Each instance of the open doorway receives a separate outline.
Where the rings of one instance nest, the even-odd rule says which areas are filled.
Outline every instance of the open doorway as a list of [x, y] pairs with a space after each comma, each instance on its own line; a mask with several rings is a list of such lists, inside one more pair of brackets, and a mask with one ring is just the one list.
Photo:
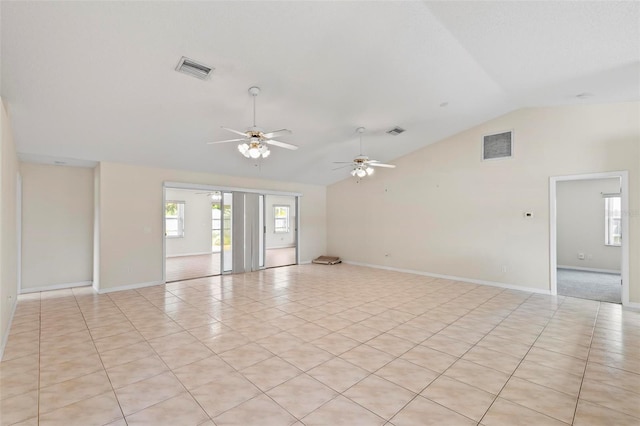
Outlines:
[[625, 236], [628, 232], [628, 218], [625, 214], [628, 204], [626, 186], [627, 172], [613, 172], [551, 178], [551, 288], [553, 294], [614, 303], [628, 303], [628, 240]]
[[267, 268], [292, 265], [297, 264], [297, 220], [296, 197], [292, 196], [272, 195], [265, 195], [265, 259], [264, 266]]
[[224, 206], [222, 199], [222, 193], [218, 191], [204, 191], [167, 188], [165, 194], [165, 257], [166, 281], [169, 282], [211, 276], [221, 274], [221, 251], [230, 245], [230, 234], [223, 232], [225, 227], [230, 228], [230, 220], [224, 221], [230, 217], [230, 206]]

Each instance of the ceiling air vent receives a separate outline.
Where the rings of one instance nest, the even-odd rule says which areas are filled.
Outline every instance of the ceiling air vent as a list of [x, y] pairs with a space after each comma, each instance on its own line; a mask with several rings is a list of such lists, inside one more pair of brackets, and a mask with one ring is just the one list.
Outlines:
[[395, 136], [405, 132], [405, 129], [397, 126], [389, 130], [385, 133]]
[[205, 80], [209, 78], [212, 73], [214, 69], [206, 65], [197, 62], [191, 59], [184, 57], [182, 57], [176, 67], [176, 71], [181, 72], [200, 79]]
[[513, 131], [509, 131], [500, 133], [487, 135], [483, 136], [482, 145], [482, 160], [490, 160], [508, 158], [513, 157]]

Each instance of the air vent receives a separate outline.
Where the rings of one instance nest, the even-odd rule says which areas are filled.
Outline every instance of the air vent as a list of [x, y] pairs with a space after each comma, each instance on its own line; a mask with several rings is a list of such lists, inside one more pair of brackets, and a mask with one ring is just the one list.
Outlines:
[[395, 127], [385, 133], [395, 136], [405, 132], [405, 129], [397, 126]]
[[200, 79], [205, 80], [209, 78], [212, 73], [214, 69], [210, 67], [183, 56], [176, 67], [176, 71], [181, 72]]
[[491, 160], [509, 158], [513, 156], [513, 132], [510, 131], [483, 136], [482, 155], [482, 160]]

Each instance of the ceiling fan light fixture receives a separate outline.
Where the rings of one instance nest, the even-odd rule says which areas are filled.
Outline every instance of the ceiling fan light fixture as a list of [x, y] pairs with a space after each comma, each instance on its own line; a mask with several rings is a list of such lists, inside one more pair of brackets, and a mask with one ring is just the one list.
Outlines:
[[363, 177], [367, 176], [367, 172], [363, 169], [362, 168], [358, 168], [356, 171], [357, 178], [358, 177]]
[[259, 158], [261, 155], [260, 149], [257, 147], [251, 147], [250, 149], [249, 147], [248, 153], [250, 158], [255, 159]]
[[365, 171], [366, 171], [367, 175], [372, 175], [374, 172], [374, 168], [370, 167], [367, 167]]
[[249, 145], [245, 143], [243, 143], [238, 145], [238, 149], [241, 154], [246, 157], [249, 158]]

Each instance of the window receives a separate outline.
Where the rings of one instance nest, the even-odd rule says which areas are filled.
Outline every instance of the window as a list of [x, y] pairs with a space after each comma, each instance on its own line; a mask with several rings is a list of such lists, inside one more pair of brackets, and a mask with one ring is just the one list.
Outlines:
[[184, 238], [184, 219], [185, 201], [167, 201], [165, 207], [165, 218], [166, 228], [165, 235], [169, 238]]
[[621, 246], [622, 231], [621, 230], [621, 196], [609, 196], [605, 198], [605, 245], [612, 246]]
[[285, 205], [274, 205], [274, 233], [289, 233], [289, 213], [290, 207]]

